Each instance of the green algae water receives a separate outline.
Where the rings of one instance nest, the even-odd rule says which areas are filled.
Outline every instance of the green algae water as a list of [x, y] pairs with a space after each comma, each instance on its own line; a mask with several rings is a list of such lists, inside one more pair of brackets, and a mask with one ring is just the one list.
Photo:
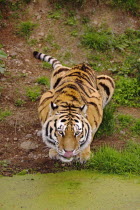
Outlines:
[[91, 171], [85, 171], [71, 171], [53, 174], [38, 174], [22, 175], [17, 175], [13, 177], [0, 177], [0, 210], [17, 210], [21, 209], [38, 210], [122, 210], [136, 210], [140, 209], [140, 177], [136, 176], [131, 178], [125, 178], [122, 176], [105, 175], [94, 173]]

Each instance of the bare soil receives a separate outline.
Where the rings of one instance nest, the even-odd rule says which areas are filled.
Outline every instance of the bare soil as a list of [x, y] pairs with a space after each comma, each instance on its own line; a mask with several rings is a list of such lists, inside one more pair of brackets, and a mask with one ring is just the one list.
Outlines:
[[[61, 18], [58, 20], [47, 19], [48, 12], [53, 10], [54, 8], [53, 4], [46, 1], [33, 1], [22, 9], [17, 11], [20, 17], [19, 20], [10, 17], [14, 12], [10, 10], [6, 10], [2, 8], [4, 26], [1, 27], [0, 38], [0, 42], [3, 46], [2, 50], [3, 50], [9, 55], [5, 62], [6, 64], [6, 72], [4, 75], [0, 75], [0, 87], [2, 87], [0, 98], [0, 108], [3, 110], [10, 110], [12, 114], [2, 121], [0, 121], [0, 146], [1, 174], [9, 176], [25, 169], [26, 169], [30, 172], [37, 172], [46, 173], [80, 168], [85, 167], [75, 164], [65, 164], [58, 161], [50, 160], [48, 157], [48, 149], [42, 141], [40, 136], [38, 136], [38, 132], [41, 128], [37, 113], [37, 108], [39, 101], [39, 99], [35, 102], [30, 101], [26, 95], [26, 87], [37, 85], [35, 80], [39, 77], [44, 75], [50, 77], [51, 73], [51, 70], [46, 70], [42, 69], [40, 62], [34, 59], [32, 55], [33, 50], [37, 48], [41, 50], [44, 46], [42, 39], [51, 32], [55, 32], [55, 39], [61, 48], [57, 49], [52, 49], [52, 55], [58, 54], [63, 55], [69, 50], [71, 51], [72, 55], [68, 63], [69, 65], [75, 63], [75, 64], [86, 61], [86, 50], [81, 49], [79, 46], [79, 39], [73, 38], [68, 35], [72, 28], [66, 26], [60, 27], [63, 22]], [[121, 33], [128, 28], [138, 29], [138, 18], [131, 15], [120, 10], [113, 9], [105, 5], [100, 4], [93, 7], [90, 2], [86, 6], [76, 10], [76, 17], [80, 19], [83, 16], [89, 15], [93, 25], [99, 25], [106, 23], [114, 32]], [[24, 37], [19, 37], [16, 33], [16, 28], [17, 24], [23, 21], [27, 21], [28, 20], [38, 23], [38, 26], [32, 34], [31, 38], [37, 39], [38, 41], [37, 46], [30, 46]], [[126, 142], [119, 138], [119, 134], [114, 134], [114, 135], [95, 140], [92, 145], [92, 150], [94, 150], [101, 145], [106, 144], [112, 145], [119, 149], [123, 147]], [[138, 109], [121, 107], [118, 111], [131, 114], [135, 117], [140, 116], [140, 113]], [[19, 98], [26, 102], [21, 107], [17, 107], [14, 102]], [[30, 146], [27, 148], [22, 148], [23, 142], [29, 142]], [[42, 87], [42, 94], [47, 88]], [[64, 9], [64, 13], [67, 13], [67, 9]]]

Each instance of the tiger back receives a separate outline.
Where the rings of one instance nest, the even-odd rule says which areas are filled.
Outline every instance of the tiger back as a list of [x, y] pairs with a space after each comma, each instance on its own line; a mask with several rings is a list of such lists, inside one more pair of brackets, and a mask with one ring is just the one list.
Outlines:
[[43, 94], [40, 100], [38, 111], [40, 120], [42, 124], [42, 136], [43, 140], [50, 149], [49, 152], [49, 157], [59, 159], [64, 162], [70, 162], [75, 159], [80, 159], [80, 162], [82, 163], [90, 158], [90, 145], [93, 139], [94, 135], [99, 127], [102, 121], [103, 115], [103, 109], [110, 100], [113, 94], [115, 85], [113, 80], [110, 76], [104, 75], [96, 76], [95, 73], [91, 67], [84, 63], [75, 66], [71, 68], [66, 67], [61, 65], [61, 63], [56, 59], [41, 53], [34, 52], [34, 56], [38, 59], [48, 62], [52, 65], [54, 70], [52, 74], [51, 81], [50, 90]]

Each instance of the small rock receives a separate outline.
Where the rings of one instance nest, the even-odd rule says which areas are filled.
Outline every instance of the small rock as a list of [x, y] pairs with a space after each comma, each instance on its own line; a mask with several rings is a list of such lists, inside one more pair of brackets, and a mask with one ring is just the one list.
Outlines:
[[27, 139], [31, 138], [32, 136], [32, 134], [28, 134], [24, 137]]
[[95, 20], [93, 23], [96, 25], [99, 23]]
[[1, 81], [6, 81], [6, 78], [1, 78]]
[[19, 139], [16, 137], [14, 137], [14, 141], [17, 141]]
[[39, 20], [41, 19], [41, 15], [37, 15], [36, 19], [37, 17], [37, 20]]
[[12, 57], [16, 57], [18, 54], [15, 52], [11, 52], [10, 55]]
[[45, 33], [44, 32], [40, 32], [39, 34], [38, 32], [38, 36], [43, 37], [45, 36]]
[[33, 150], [39, 147], [38, 146], [38, 145], [33, 142], [29, 140], [27, 141], [25, 141], [20, 144], [20, 148], [26, 150]]
[[125, 131], [121, 130], [120, 133], [121, 134], [125, 135], [127, 133]]
[[30, 61], [27, 59], [25, 59], [25, 62], [29, 63]]
[[25, 74], [26, 72], [26, 70], [23, 70], [22, 73]]

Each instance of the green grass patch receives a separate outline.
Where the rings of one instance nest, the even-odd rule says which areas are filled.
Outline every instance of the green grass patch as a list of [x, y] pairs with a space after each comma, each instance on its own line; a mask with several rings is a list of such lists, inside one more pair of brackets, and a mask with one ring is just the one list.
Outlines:
[[0, 107], [0, 121], [2, 121], [6, 119], [6, 117], [10, 116], [12, 113], [10, 110], [2, 110]]
[[96, 138], [101, 138], [103, 136], [108, 136], [112, 134], [113, 134], [113, 133], [115, 129], [115, 119], [114, 115], [115, 109], [115, 105], [112, 103], [111, 103], [107, 105], [104, 110], [103, 119], [101, 124], [98, 130], [95, 135]]
[[133, 126], [130, 127], [132, 128], [130, 128], [133, 134], [135, 135], [139, 135], [140, 137], [140, 119], [137, 119], [135, 123], [134, 122]]
[[51, 64], [47, 62], [44, 62], [40, 65], [42, 65], [42, 68], [50, 70], [48, 69], [52, 69], [52, 65]]
[[137, 78], [122, 77], [122, 76], [118, 78], [117, 77], [115, 93], [114, 96], [114, 98], [116, 102], [116, 104], [121, 105], [127, 106], [130, 107], [140, 107], [140, 88], [139, 83], [137, 79]]
[[48, 77], [42, 76], [43, 77], [39, 77], [37, 80], [37, 82], [38, 84], [50, 86], [50, 79]]
[[139, 15], [140, 13], [140, 7], [139, 0], [112, 0], [112, 2], [111, 2], [113, 6], [116, 6], [124, 9], [124, 10], [132, 12], [132, 14], [137, 15]]
[[28, 174], [28, 169], [25, 169], [17, 173], [17, 175], [23, 175]]
[[62, 12], [59, 10], [53, 12], [49, 12], [49, 15], [46, 17], [53, 19], [60, 19], [62, 16]]
[[34, 46], [38, 44], [38, 40], [36, 39], [30, 39], [29, 41], [28, 39], [28, 43], [30, 46]]
[[78, 35], [78, 31], [77, 30], [73, 30], [71, 33], [71, 34], [73, 37], [77, 37]]
[[5, 63], [3, 59], [6, 59], [8, 55], [2, 50], [0, 50], [0, 73], [3, 74], [4, 74], [5, 70], [6, 70], [5, 65]]
[[15, 106], [20, 107], [24, 105], [25, 103], [25, 101], [19, 98], [19, 100], [18, 98], [15, 102]]
[[119, 124], [121, 128], [126, 128], [131, 125], [134, 121], [134, 118], [132, 116], [123, 114], [119, 114], [117, 117]]
[[21, 22], [17, 27], [17, 34], [27, 39], [28, 39], [33, 31], [37, 25], [38, 24], [33, 23], [30, 21], [24, 21], [26, 22]]
[[117, 150], [108, 146], [101, 147], [94, 155], [89, 161], [86, 166], [90, 169], [101, 171], [102, 173], [121, 174], [131, 173], [132, 174], [140, 174], [140, 144], [131, 141], [129, 142], [128, 142], [125, 149], [121, 151], [117, 151]]
[[139, 58], [140, 50], [139, 46], [140, 44], [140, 31], [131, 29], [126, 30], [123, 34], [116, 34], [107, 29], [103, 26], [102, 27], [90, 28], [86, 28], [85, 32], [81, 37], [81, 41], [82, 45], [90, 50], [88, 57], [88, 61], [91, 66], [97, 71], [107, 70], [107, 69], [113, 73], [114, 74], [133, 77], [137, 77], [137, 78], [140, 83], [140, 56]]
[[97, 29], [98, 28], [88, 28], [90, 29], [86, 29], [86, 31], [82, 37], [82, 39], [81, 40], [83, 45], [91, 49], [102, 51], [106, 51], [107, 49], [111, 49], [113, 45], [113, 40], [114, 42], [113, 38], [112, 33], [108, 31], [101, 28]]
[[75, 17], [73, 16], [71, 16], [67, 18], [65, 22], [65, 24], [71, 26], [75, 26], [77, 23], [77, 21]]
[[30, 87], [26, 89], [26, 94], [28, 98], [32, 101], [36, 101], [40, 96], [41, 95], [41, 91], [40, 87], [36, 86], [32, 87]]

